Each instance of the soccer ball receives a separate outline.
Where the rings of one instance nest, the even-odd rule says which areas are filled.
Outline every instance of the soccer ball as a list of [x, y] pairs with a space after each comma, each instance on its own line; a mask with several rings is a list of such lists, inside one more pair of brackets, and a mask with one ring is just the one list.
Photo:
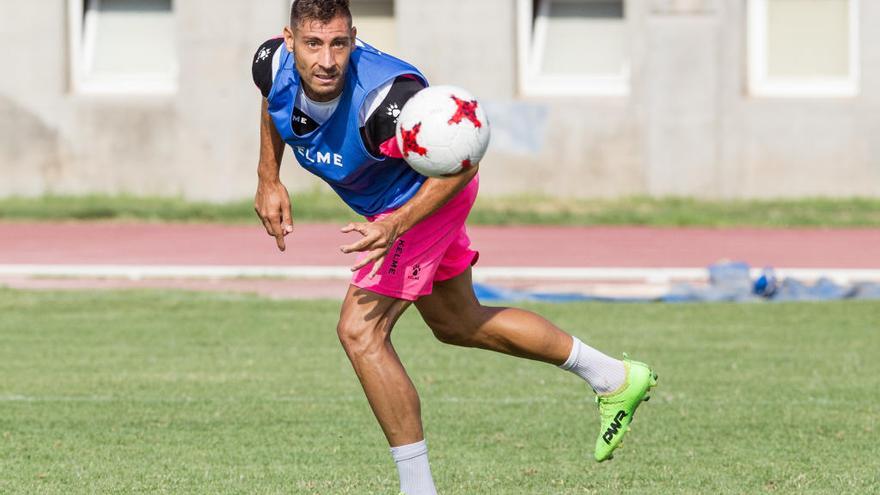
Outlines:
[[404, 106], [399, 116], [396, 128], [396, 136], [404, 158], [410, 166], [422, 175], [432, 177], [452, 175], [479, 163], [486, 151], [490, 138], [490, 126], [482, 106], [468, 91], [452, 86], [430, 86], [416, 93]]

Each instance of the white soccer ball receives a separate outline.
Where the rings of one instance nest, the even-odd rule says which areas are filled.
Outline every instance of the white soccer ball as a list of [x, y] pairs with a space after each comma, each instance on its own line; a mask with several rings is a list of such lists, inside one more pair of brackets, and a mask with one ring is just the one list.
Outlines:
[[431, 177], [451, 175], [478, 164], [483, 157], [490, 141], [490, 126], [483, 107], [469, 92], [455, 86], [431, 86], [420, 91], [405, 104], [399, 116], [396, 129], [397, 140], [404, 158], [411, 167], [423, 175]]

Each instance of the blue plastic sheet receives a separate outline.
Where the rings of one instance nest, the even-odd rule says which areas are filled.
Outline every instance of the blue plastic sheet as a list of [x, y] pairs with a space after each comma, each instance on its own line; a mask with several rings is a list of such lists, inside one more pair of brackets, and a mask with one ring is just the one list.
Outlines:
[[757, 279], [752, 279], [749, 265], [742, 262], [726, 262], [708, 266], [708, 285], [678, 284], [672, 287], [668, 293], [658, 297], [618, 297], [596, 296], [578, 293], [559, 293], [518, 290], [478, 283], [474, 284], [475, 293], [480, 300], [485, 302], [502, 301], [564, 302], [583, 301], [632, 303], [662, 302], [669, 303], [704, 302], [817, 301], [824, 301], [848, 299], [880, 300], [880, 283], [866, 282], [848, 286], [840, 285], [827, 278], [822, 278], [811, 284], [788, 277], [779, 282], [772, 268], [766, 268]]
[[581, 301], [610, 302], [651, 302], [656, 299], [650, 298], [628, 298], [595, 296], [578, 293], [563, 293], [541, 292], [512, 289], [480, 283], [473, 283], [474, 290], [478, 299], [484, 302], [501, 301], [551, 302], [558, 303]]

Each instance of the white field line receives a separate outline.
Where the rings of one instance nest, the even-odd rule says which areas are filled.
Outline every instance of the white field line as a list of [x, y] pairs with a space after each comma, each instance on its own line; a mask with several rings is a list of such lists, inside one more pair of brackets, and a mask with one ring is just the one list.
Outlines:
[[[0, 395], [0, 403], [7, 402], [40, 403], [62, 403], [73, 402], [96, 403], [124, 402], [149, 403], [177, 403], [216, 402], [233, 403], [250, 401], [250, 398], [206, 397], [193, 398], [189, 397], [160, 397], [102, 396], [95, 395], [75, 396], [36, 396], [14, 395]], [[541, 404], [551, 402], [563, 402], [563, 399], [552, 397], [478, 397], [443, 396], [429, 399], [436, 402], [463, 403], [509, 404]], [[275, 396], [259, 398], [263, 402], [325, 403], [334, 403], [361, 402], [365, 400], [364, 395], [322, 396], [307, 396]]]
[[[146, 397], [131, 395], [102, 396], [96, 395], [72, 396], [44, 396], [0, 395], [0, 403], [112, 403], [119, 402], [129, 404], [181, 404], [206, 403], [237, 404], [241, 403], [252, 404], [255, 400], [262, 403], [296, 403], [317, 404], [340, 403], [362, 403], [367, 399], [362, 395], [318, 396], [303, 395], [295, 396], [235, 397], [225, 396], [190, 397]], [[482, 404], [498, 406], [537, 405], [550, 404], [573, 404], [572, 399], [568, 397], [550, 396], [494, 396], [472, 397], [450, 396], [422, 397], [422, 403]], [[691, 399], [681, 394], [667, 394], [661, 390], [652, 396], [652, 403], [662, 402], [667, 403], [683, 402], [692, 403]], [[832, 405], [835, 401], [819, 396], [807, 396], [787, 401], [793, 405]], [[742, 399], [734, 395], [712, 398], [709, 403], [722, 405], [726, 404], [741, 403]], [[595, 406], [591, 397], [584, 392], [581, 402], [592, 410]], [[773, 397], [762, 401], [749, 398], [750, 404], [779, 404]]]
[[[317, 280], [348, 280], [351, 276], [350, 268], [342, 266], [230, 266], [208, 265], [124, 265], [0, 264], [0, 276], [106, 278], [119, 278], [132, 280], [151, 279], [222, 279], [245, 278], [271, 278]], [[653, 284], [664, 284], [672, 282], [705, 281], [709, 277], [706, 268], [681, 268], [549, 267], [474, 267], [474, 278], [479, 281], [494, 280], [592, 281], [597, 282], [639, 282]], [[880, 281], [880, 269], [790, 268], [775, 269], [778, 279], [789, 277], [805, 280], [815, 280], [825, 277], [839, 283], [848, 283], [862, 281]], [[752, 269], [752, 277], [760, 276], [762, 269]]]

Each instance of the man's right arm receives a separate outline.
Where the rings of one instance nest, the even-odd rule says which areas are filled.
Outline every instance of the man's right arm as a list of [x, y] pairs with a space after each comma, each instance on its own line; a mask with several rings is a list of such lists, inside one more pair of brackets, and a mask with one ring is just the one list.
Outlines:
[[255, 209], [269, 235], [275, 237], [279, 250], [284, 251], [286, 247], [284, 237], [293, 232], [293, 226], [289, 193], [280, 180], [280, 168], [285, 144], [274, 125], [268, 110], [268, 102], [264, 97], [261, 108], [260, 139], [260, 154], [257, 173], [258, 177], [258, 185], [255, 197]]

